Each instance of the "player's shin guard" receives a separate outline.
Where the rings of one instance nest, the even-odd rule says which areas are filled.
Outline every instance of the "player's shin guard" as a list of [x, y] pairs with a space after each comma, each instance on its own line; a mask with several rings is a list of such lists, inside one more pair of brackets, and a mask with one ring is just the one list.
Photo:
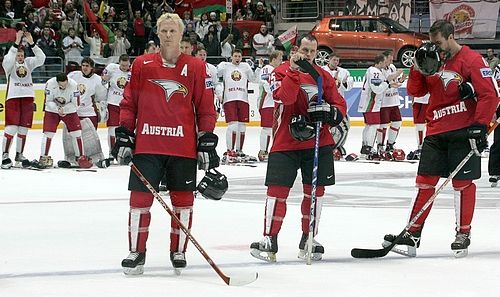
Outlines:
[[387, 132], [387, 127], [388, 129], [389, 124], [381, 124], [376, 130], [376, 141], [378, 145], [378, 152], [379, 152], [383, 151]]
[[55, 133], [53, 132], [44, 132], [42, 140], [41, 151], [40, 155], [43, 156], [48, 156], [50, 150], [52, 138], [54, 137]]
[[16, 153], [23, 154], [25, 146], [28, 130], [28, 128], [24, 127], [19, 127], [17, 136], [16, 147]]
[[18, 126], [17, 126], [10, 125], [5, 127], [4, 133], [2, 141], [2, 153], [9, 153], [12, 142], [14, 136], [18, 131]]
[[246, 127], [245, 123], [240, 123], [242, 122], [238, 123], [238, 135], [237, 139], [238, 139], [236, 147], [236, 151], [243, 151], [244, 140], [245, 140]]
[[235, 149], [236, 142], [238, 130], [238, 122], [229, 122], [228, 125], [226, 132], [226, 140], [227, 150], [232, 151], [236, 150]]
[[[182, 231], [177, 223], [172, 218], [171, 223], [171, 233], [170, 237], [171, 241], [170, 246], [170, 259], [177, 275], [180, 273], [180, 269], [185, 268], [187, 264], [185, 255], [188, 239], [186, 234]], [[183, 226], [184, 225], [190, 231], [192, 224], [194, 194], [190, 191], [171, 191], [170, 195], [173, 207], [173, 211]]]
[[268, 152], [268, 149], [272, 133], [272, 128], [263, 127], [261, 130], [260, 135], [260, 150], [266, 152]]
[[82, 131], [80, 130], [75, 131], [69, 132], [69, 133], [72, 138], [72, 143], [75, 154], [76, 159], [78, 159], [79, 156], [83, 156], [84, 155], [84, 151], [82, 139]]
[[[303, 190], [304, 196], [301, 204], [302, 222], [302, 230], [303, 234], [299, 243], [299, 252], [298, 257], [302, 259], [306, 259], [307, 253], [307, 241], [309, 233], [310, 210], [312, 186], [307, 184], [303, 185]], [[316, 198], [314, 228], [314, 232], [313, 237], [317, 235], [320, 221], [323, 201], [324, 192], [325, 190], [324, 186], [318, 186], [316, 190]], [[321, 260], [324, 250], [323, 246], [313, 238], [312, 260]]]
[[392, 122], [388, 131], [387, 136], [387, 143], [391, 143], [391, 144], [395, 143], [401, 127], [402, 123], [402, 121], [398, 121], [396, 122]]
[[417, 148], [420, 149], [422, 148], [424, 136], [425, 124], [415, 124], [416, 133], [417, 143]]
[[[410, 220], [421, 210], [423, 206], [430, 198], [434, 194], [436, 185], [439, 180], [439, 176], [427, 176], [417, 175], [416, 180], [416, 186], [418, 190], [417, 196], [413, 199], [412, 204], [413, 206], [411, 210], [409, 220]], [[415, 223], [415, 224], [410, 227], [409, 231], [413, 232], [421, 230], [422, 225], [424, 224], [426, 219], [429, 214], [432, 207], [432, 203], [424, 212]]]
[[465, 257], [468, 253], [468, 247], [470, 244], [470, 235], [471, 223], [474, 211], [476, 198], [476, 185], [470, 180], [452, 180], [454, 191], [454, 200], [456, 220], [456, 240], [451, 244], [451, 248], [454, 253], [455, 257]]
[[110, 126], [109, 128], [108, 126], [108, 140], [109, 152], [109, 156], [111, 156], [111, 152], [116, 142], [116, 140], [115, 129], [118, 127], [114, 126]]

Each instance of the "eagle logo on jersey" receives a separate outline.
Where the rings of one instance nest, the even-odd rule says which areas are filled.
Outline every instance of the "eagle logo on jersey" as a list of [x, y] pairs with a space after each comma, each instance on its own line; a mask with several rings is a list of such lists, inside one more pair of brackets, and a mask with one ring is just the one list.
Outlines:
[[26, 68], [22, 65], [21, 65], [16, 69], [16, 73], [19, 78], [23, 78], [27, 76], [28, 72]]
[[127, 78], [123, 77], [119, 77], [117, 80], [117, 85], [120, 89], [124, 89], [125, 85], [127, 81]]
[[81, 95], [82, 95], [86, 92], [86, 88], [85, 84], [78, 84], [78, 89]]
[[173, 94], [178, 92], [182, 94], [185, 98], [188, 94], [188, 89], [182, 84], [176, 81], [170, 80], [154, 80], [150, 79], [149, 81], [150, 81], [164, 89], [166, 98], [167, 103], [168, 102]]
[[234, 70], [231, 74], [231, 79], [234, 81], [240, 81], [242, 79], [242, 75], [238, 70]]
[[300, 86], [300, 88], [306, 93], [308, 100], [308, 102], [315, 102], [317, 101], [318, 89], [316, 85], [314, 85], [305, 84]]
[[440, 77], [444, 86], [444, 87], [446, 90], [448, 86], [451, 82], [455, 81], [459, 84], [463, 81], [462, 77], [457, 73], [453, 71], [443, 70], [440, 75]]

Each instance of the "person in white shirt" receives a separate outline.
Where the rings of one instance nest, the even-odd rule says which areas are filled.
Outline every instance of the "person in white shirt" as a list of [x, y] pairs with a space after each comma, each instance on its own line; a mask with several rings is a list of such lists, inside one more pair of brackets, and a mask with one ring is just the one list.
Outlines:
[[65, 56], [66, 64], [71, 61], [75, 62], [80, 63], [82, 57], [81, 53], [84, 49], [82, 40], [77, 36], [74, 28], [70, 28], [68, 32], [69, 32], [69, 35], [64, 38], [62, 43], [63, 43], [62, 47], [65, 54]]
[[106, 95], [107, 91], [102, 82], [101, 77], [94, 73], [94, 61], [89, 57], [82, 58], [81, 66], [81, 70], [74, 71], [69, 73], [68, 77], [74, 80], [78, 85], [78, 89], [80, 93], [80, 103], [77, 109], [77, 113], [80, 119], [89, 118], [96, 129], [99, 121], [96, 110], [100, 111], [102, 108], [106, 108]]
[[[383, 54], [386, 58], [386, 64], [382, 71], [387, 80], [390, 84], [390, 86], [384, 93], [384, 94], [380, 111], [381, 124], [377, 132], [377, 144], [378, 142], [377, 150], [379, 154], [383, 155], [387, 153], [392, 153], [394, 150], [394, 145], [399, 132], [399, 130], [402, 125], [402, 119], [399, 106], [400, 104], [400, 98], [398, 89], [407, 77], [400, 68], [399, 71], [392, 62], [394, 57], [392, 50], [383, 51]], [[384, 151], [384, 147], [386, 135], [387, 135], [387, 144]]]
[[223, 87], [222, 83], [219, 80], [217, 73], [217, 68], [213, 65], [207, 62], [206, 61], [207, 56], [207, 52], [204, 48], [200, 47], [196, 49], [195, 53], [195, 57], [199, 58], [204, 61], [206, 62], [207, 70], [211, 78], [211, 81], [214, 87], [214, 104], [216, 108], [217, 113], [217, 117], [220, 114], [222, 101]]
[[90, 159], [85, 156], [83, 147], [81, 125], [80, 120], [77, 114], [77, 109], [80, 104], [80, 93], [78, 89], [78, 84], [73, 80], [68, 78], [65, 73], [61, 73], [47, 81], [45, 88], [45, 112], [43, 122], [43, 134], [40, 158], [38, 164], [38, 168], [48, 168], [53, 166], [53, 160], [49, 155], [49, 151], [51, 146], [51, 142], [57, 130], [58, 125], [62, 120], [67, 128], [72, 138], [73, 146], [75, 153], [76, 160], [79, 166], [83, 168], [89, 168], [93, 165]]
[[225, 58], [226, 60], [230, 59], [235, 48], [235, 44], [233, 42], [233, 34], [228, 34], [226, 38], [225, 39], [221, 41], [221, 56]]
[[[14, 137], [17, 133], [16, 151], [15, 162], [20, 163], [26, 159], [23, 155], [28, 129], [32, 127], [34, 100], [35, 95], [32, 78], [32, 70], [43, 65], [46, 57], [42, 50], [34, 43], [33, 38], [30, 33], [21, 30], [16, 33], [16, 39], [14, 44], [5, 56], [2, 63], [7, 79], [7, 92], [5, 104], [5, 126], [2, 143], [2, 161], [1, 168], [8, 169], [12, 167], [12, 162], [9, 156], [9, 151]], [[32, 49], [35, 56], [26, 58], [24, 51], [19, 45], [23, 37], [25, 38]]]
[[250, 158], [251, 161], [256, 161], [256, 158], [247, 156], [242, 152], [245, 136], [246, 127], [245, 123], [249, 122], [248, 81], [258, 82], [250, 66], [246, 63], [241, 63], [242, 57], [242, 53], [240, 49], [235, 49], [232, 54], [231, 58], [231, 62], [221, 62], [217, 68], [218, 76], [222, 78], [224, 86], [223, 103], [226, 123], [228, 123], [228, 127], [226, 131], [226, 137], [227, 151], [224, 155], [223, 162], [235, 161], [238, 158]]
[[377, 55], [374, 60], [374, 65], [368, 68], [364, 77], [363, 84], [358, 107], [358, 112], [364, 113], [363, 114], [365, 126], [362, 135], [362, 145], [360, 158], [374, 159], [380, 157], [373, 150], [376, 138], [376, 132], [380, 125], [380, 109], [384, 93], [389, 86], [389, 84], [381, 70], [386, 66], [385, 61], [386, 57], [382, 55]]
[[269, 57], [269, 64], [264, 66], [264, 59], [259, 59], [259, 68], [257, 68], [256, 73], [260, 78], [259, 85], [260, 83], [260, 92], [258, 106], [261, 119], [260, 145], [260, 149], [258, 153], [258, 157], [259, 161], [265, 161], [268, 157], [269, 147], [272, 135], [272, 130], [274, 115], [274, 102], [270, 85], [271, 76], [274, 69], [280, 65], [281, 65], [283, 58], [283, 53], [280, 51], [272, 51]]
[[109, 45], [113, 52], [112, 53], [113, 56], [119, 56], [123, 54], [127, 54], [127, 50], [132, 46], [128, 40], [123, 34], [122, 30], [118, 27], [115, 31], [115, 41], [114, 43], [110, 43]]
[[272, 35], [268, 33], [268, 30], [266, 25], [262, 24], [260, 28], [259, 33], [255, 34], [253, 38], [253, 48], [255, 51], [256, 58], [261, 57], [268, 59], [268, 58], [270, 54], [274, 49], [274, 43], [275, 39]]
[[87, 34], [85, 30], [84, 35], [84, 37], [85, 41], [89, 44], [90, 48], [90, 56], [93, 57], [102, 57], [102, 51], [104, 43], [103, 42], [98, 32], [94, 29], [92, 32], [92, 36], [90, 38]]
[[114, 146], [116, 141], [115, 130], [119, 125], [120, 111], [120, 103], [123, 98], [123, 91], [126, 84], [130, 78], [130, 60], [128, 55], [124, 54], [119, 57], [119, 64], [112, 63], [105, 67], [102, 77], [103, 84], [108, 87], [107, 97], [108, 117], [107, 123], [108, 131], [108, 141], [111, 157], [111, 151]]
[[[336, 85], [339, 92], [341, 96], [345, 98], [345, 93], [351, 90], [353, 86], [354, 81], [348, 70], [339, 66], [340, 60], [339, 56], [335, 52], [331, 52], [329, 61], [327, 65], [322, 66], [336, 81]], [[346, 115], [340, 124], [331, 128], [330, 131], [334, 139], [334, 152], [335, 160], [339, 160], [347, 155], [346, 148], [345, 150], [344, 145], [347, 139], [349, 128], [350, 130], [350, 119], [348, 115]]]

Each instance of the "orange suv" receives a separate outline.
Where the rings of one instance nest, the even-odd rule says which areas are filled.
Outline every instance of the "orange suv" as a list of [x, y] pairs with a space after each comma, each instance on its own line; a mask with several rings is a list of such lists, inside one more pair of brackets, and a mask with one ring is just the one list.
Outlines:
[[392, 49], [394, 53], [394, 58], [404, 66], [409, 68], [413, 63], [414, 51], [424, 42], [429, 40], [427, 35], [414, 32], [408, 29], [399, 23], [387, 17], [365, 16], [329, 16], [324, 18], [312, 29], [311, 34], [317, 38], [318, 42], [318, 50], [316, 61], [317, 65], [327, 65], [330, 53], [334, 50], [339, 57], [343, 60], [356, 61], [373, 61], [375, 56], [388, 49]]

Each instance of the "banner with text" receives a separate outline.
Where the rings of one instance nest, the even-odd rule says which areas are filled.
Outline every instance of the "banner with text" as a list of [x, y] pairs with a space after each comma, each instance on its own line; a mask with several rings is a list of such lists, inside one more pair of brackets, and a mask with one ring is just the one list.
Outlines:
[[343, 15], [369, 15], [387, 17], [399, 22], [406, 27], [410, 27], [409, 26], [411, 15], [411, 0], [400, 0], [382, 1], [360, 0], [346, 0], [346, 6], [343, 11]]
[[497, 21], [500, 7], [500, 1], [494, 0], [485, 0], [481, 1], [475, 0], [430, 0], [430, 18], [431, 24], [437, 20], [441, 19], [445, 19], [451, 22], [455, 28], [455, 39], [472, 38], [495, 38]]

